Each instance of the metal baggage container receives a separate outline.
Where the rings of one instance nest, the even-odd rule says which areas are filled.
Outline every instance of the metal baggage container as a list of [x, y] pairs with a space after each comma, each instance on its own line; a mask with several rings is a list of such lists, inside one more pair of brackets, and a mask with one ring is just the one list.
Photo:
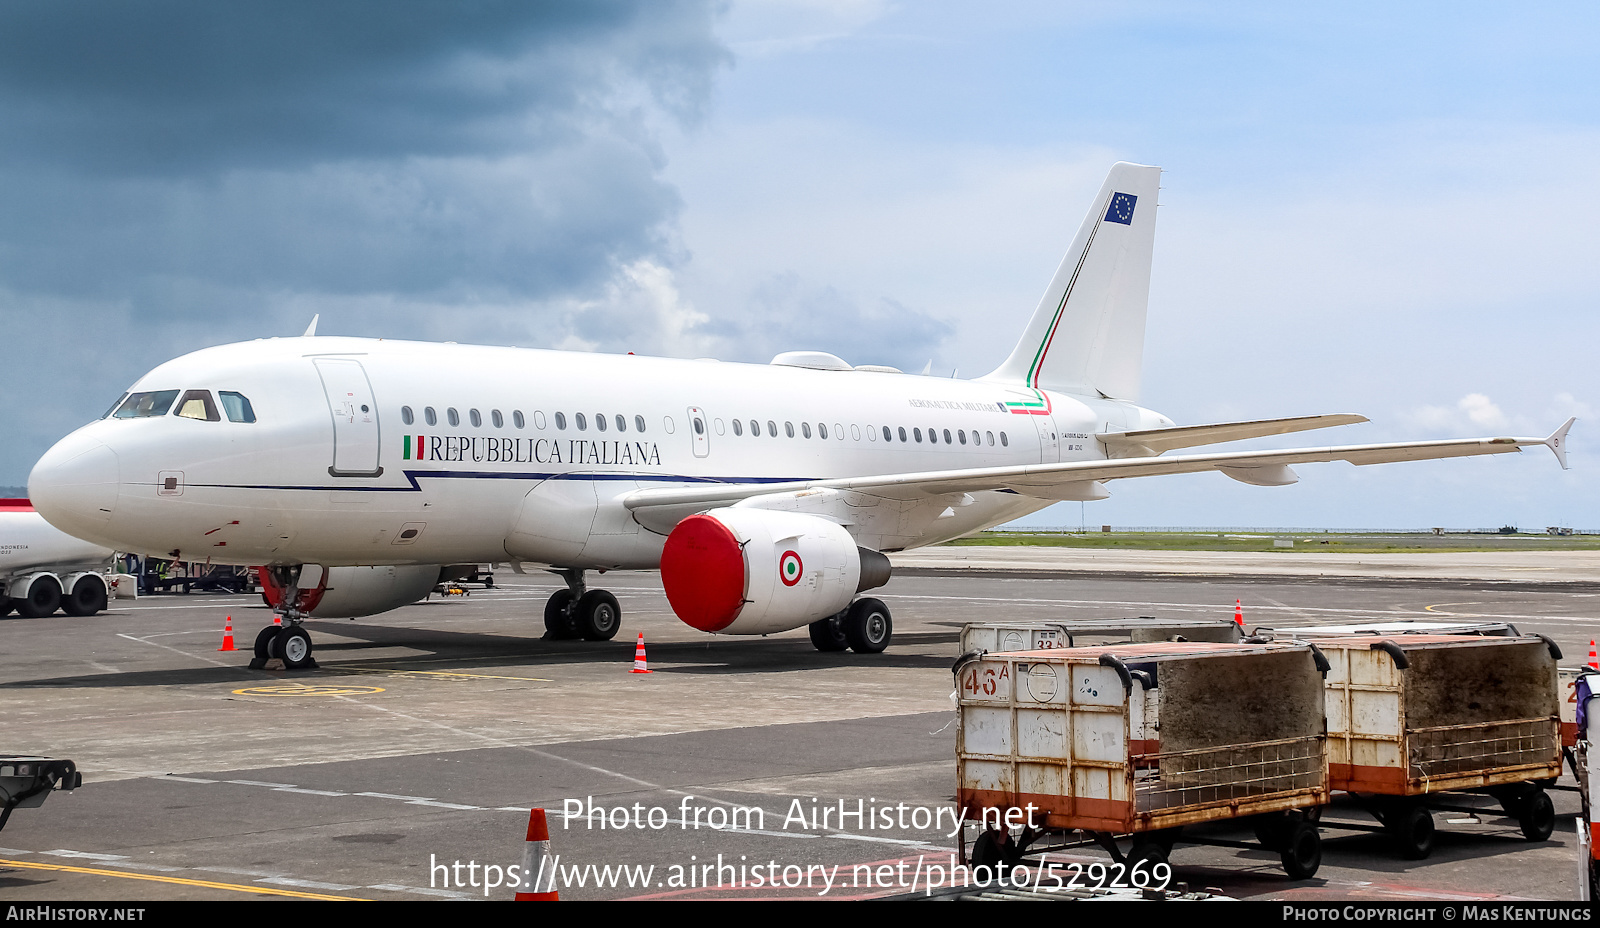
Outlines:
[[[1176, 828], [1193, 823], [1277, 813], [1314, 808], [1325, 804], [1329, 793], [1322, 679], [1317, 652], [1305, 643], [1230, 644], [1202, 642], [1165, 642], [968, 655], [956, 667], [959, 720], [957, 751], [958, 803], [964, 817], [986, 827], [972, 850], [975, 863], [1011, 841], [1004, 824], [1026, 824], [1016, 855], [1047, 832], [1089, 831], [1121, 861], [1114, 838], [1135, 835], [1133, 857], [1164, 861]], [[1297, 819], [1285, 825], [1284, 869], [1298, 879], [1312, 875], [1321, 857], [1315, 824]]]
[[1518, 819], [1528, 840], [1546, 840], [1554, 824], [1554, 810], [1542, 785], [1560, 777], [1562, 761], [1557, 675], [1558, 650], [1546, 639], [1534, 636], [1397, 635], [1318, 639], [1331, 667], [1326, 681], [1330, 778], [1334, 789], [1376, 797], [1371, 810], [1393, 834], [1407, 857], [1420, 858], [1430, 854], [1434, 827], [1422, 797], [1447, 791], [1482, 790], [1496, 797], [1507, 814]]
[[1076, 639], [1088, 637], [1124, 639], [1133, 642], [1149, 642], [1171, 640], [1176, 636], [1191, 641], [1237, 642], [1241, 636], [1240, 628], [1229, 620], [1166, 619], [1150, 616], [1106, 620], [1071, 620], [1054, 622], [971, 623], [963, 627], [958, 654], [979, 650], [992, 652], [1034, 650], [1073, 647]]

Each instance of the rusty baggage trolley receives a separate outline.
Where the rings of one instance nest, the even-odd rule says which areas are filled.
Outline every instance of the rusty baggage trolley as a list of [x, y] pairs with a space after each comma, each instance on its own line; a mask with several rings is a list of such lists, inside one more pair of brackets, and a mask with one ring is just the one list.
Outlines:
[[1558, 648], [1543, 636], [1371, 635], [1316, 640], [1331, 664], [1326, 684], [1331, 787], [1368, 798], [1369, 810], [1395, 839], [1404, 857], [1421, 860], [1432, 852], [1434, 825], [1429, 807], [1453, 810], [1436, 794], [1465, 791], [1485, 792], [1494, 797], [1530, 841], [1546, 841], [1554, 827], [1554, 808], [1544, 788], [1562, 774], [1562, 742], [1557, 690]]
[[[959, 704], [957, 799], [963, 819], [981, 826], [968, 855], [963, 831], [961, 851], [976, 866], [1018, 863], [1025, 856], [1067, 847], [1073, 831], [1083, 832], [1125, 867], [1131, 880], [1164, 864], [1183, 826], [1252, 816], [1259, 832], [1277, 834], [1283, 868], [1294, 879], [1310, 878], [1320, 865], [1320, 840], [1314, 818], [1329, 796], [1323, 692], [1326, 663], [1312, 645], [1296, 642], [1254, 643], [1158, 642], [1152, 643], [963, 655], [954, 666]], [[1118, 842], [1124, 838], [1132, 844], [1126, 855]]]

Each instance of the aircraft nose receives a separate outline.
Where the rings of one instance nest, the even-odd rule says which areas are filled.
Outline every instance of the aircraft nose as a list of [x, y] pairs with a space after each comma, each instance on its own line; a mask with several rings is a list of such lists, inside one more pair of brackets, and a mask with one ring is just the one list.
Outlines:
[[87, 531], [103, 527], [112, 517], [117, 500], [120, 471], [117, 455], [108, 445], [92, 436], [76, 433], [57, 443], [36, 464], [29, 477], [28, 490], [33, 506], [48, 522], [72, 535], [75, 526]]

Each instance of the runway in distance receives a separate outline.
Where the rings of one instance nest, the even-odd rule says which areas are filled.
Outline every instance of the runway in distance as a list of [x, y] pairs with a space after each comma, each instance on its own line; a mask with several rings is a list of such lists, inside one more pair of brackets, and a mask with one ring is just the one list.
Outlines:
[[290, 668], [312, 663], [304, 616], [372, 615], [416, 600], [453, 566], [503, 561], [549, 568], [567, 580], [544, 609], [547, 636], [610, 639], [621, 625], [617, 599], [585, 583], [587, 571], [659, 568], [670, 605], [683, 622], [710, 633], [758, 636], [807, 626], [818, 649], [881, 652], [892, 639], [892, 616], [881, 601], [858, 595], [889, 580], [887, 553], [942, 542], [1018, 518], [1059, 501], [1104, 499], [1110, 480], [1208, 470], [1263, 487], [1294, 483], [1292, 464], [1343, 460], [1357, 465], [1513, 452], [1542, 443], [1565, 463], [1566, 423], [1546, 438], [1477, 438], [1284, 450], [1167, 454], [1199, 446], [1366, 421], [1352, 414], [1183, 426], [1138, 404], [1160, 168], [1115, 164], [1011, 356], [990, 374], [970, 381], [904, 374], [812, 351], [786, 352], [767, 365], [338, 337], [272, 338], [204, 349], [162, 364], [137, 381], [101, 418], [62, 439], [33, 468], [28, 491], [40, 514], [69, 534], [126, 552], [263, 567], [263, 577], [288, 621], [258, 635], [256, 660], [280, 656]]

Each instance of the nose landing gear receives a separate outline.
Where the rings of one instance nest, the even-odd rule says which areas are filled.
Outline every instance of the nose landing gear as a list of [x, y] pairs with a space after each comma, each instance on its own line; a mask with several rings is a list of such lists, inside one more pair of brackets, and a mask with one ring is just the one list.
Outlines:
[[[320, 598], [321, 588], [307, 592], [311, 596], [303, 596], [298, 585], [300, 570], [296, 568], [275, 567], [270, 569], [272, 585], [280, 592], [274, 609], [282, 616], [283, 624], [264, 627], [256, 636], [253, 657], [248, 666], [252, 669], [264, 669], [271, 659], [281, 660], [286, 670], [314, 669], [318, 666], [312, 655], [313, 647], [310, 635], [301, 624], [306, 614], [301, 607], [310, 598]], [[263, 575], [264, 587], [268, 578]]]

